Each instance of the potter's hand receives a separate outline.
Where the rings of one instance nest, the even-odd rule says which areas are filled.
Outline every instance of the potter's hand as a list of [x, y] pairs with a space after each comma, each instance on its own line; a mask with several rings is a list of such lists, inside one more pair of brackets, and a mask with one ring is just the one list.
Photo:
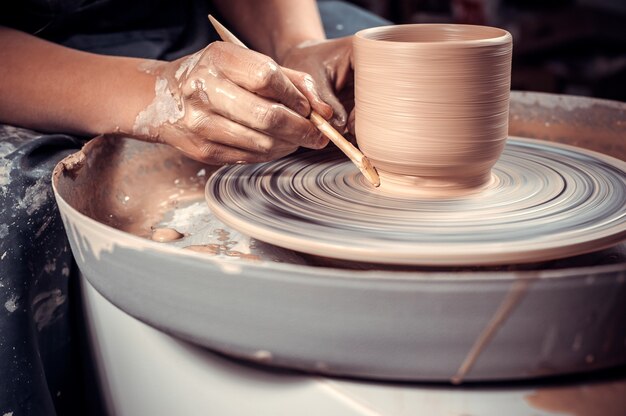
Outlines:
[[346, 85], [352, 82], [353, 74], [351, 65], [352, 55], [352, 37], [345, 37], [340, 39], [306, 42], [291, 48], [279, 58], [280, 63], [284, 66], [308, 73], [313, 77], [319, 87], [319, 92], [323, 100], [331, 105], [333, 110], [333, 116], [330, 121], [340, 132], [344, 132], [348, 118], [344, 104], [354, 105], [352, 103], [343, 103], [339, 96]]
[[328, 142], [307, 118], [312, 108], [321, 114], [329, 117], [333, 110], [321, 100], [313, 81], [306, 74], [291, 70], [284, 70], [268, 57], [232, 44], [216, 42], [196, 54], [173, 62], [161, 64], [151, 71], [156, 74], [155, 100], [137, 116], [133, 130], [135, 137], [170, 144], [196, 160], [211, 164], [240, 163], [253, 163], [275, 159], [291, 153], [300, 146], [316, 149], [324, 147]]

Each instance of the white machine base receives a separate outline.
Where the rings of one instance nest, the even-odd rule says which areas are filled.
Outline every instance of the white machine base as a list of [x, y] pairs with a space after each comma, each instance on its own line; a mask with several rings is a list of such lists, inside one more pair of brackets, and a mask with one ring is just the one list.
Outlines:
[[[579, 385], [556, 386], [537, 388], [531, 385], [477, 388], [422, 384], [386, 383], [328, 378], [320, 376], [263, 370], [226, 359], [209, 351], [156, 330], [121, 311], [103, 297], [81, 276], [81, 284], [90, 344], [97, 369], [108, 414], [125, 416], [166, 415], [204, 416], [209, 415], [301, 416], [314, 415], [368, 416], [381, 415], [479, 415], [483, 416], [560, 415], [569, 413], [547, 411], [531, 406], [528, 398], [539, 393], [578, 397], [588, 387]], [[609, 387], [601, 399], [620, 402], [626, 408], [626, 380], [608, 382]]]

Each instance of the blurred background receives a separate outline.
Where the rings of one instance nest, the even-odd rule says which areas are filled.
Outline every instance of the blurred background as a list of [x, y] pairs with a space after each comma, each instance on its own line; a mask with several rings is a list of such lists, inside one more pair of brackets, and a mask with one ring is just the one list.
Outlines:
[[590, 96], [626, 101], [626, 0], [351, 0], [351, 2], [371, 11], [396, 23], [461, 23], [486, 25], [504, 28], [512, 34], [514, 40], [512, 82], [512, 89]]

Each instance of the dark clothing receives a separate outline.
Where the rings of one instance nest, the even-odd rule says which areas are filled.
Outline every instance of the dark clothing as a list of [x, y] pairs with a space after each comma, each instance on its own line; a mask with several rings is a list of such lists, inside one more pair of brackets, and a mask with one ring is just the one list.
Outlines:
[[71, 370], [72, 336], [70, 327], [68, 284], [73, 261], [69, 245], [64, 235], [62, 223], [53, 198], [50, 183], [51, 172], [57, 161], [80, 148], [81, 142], [73, 137], [62, 135], [47, 135], [8, 126], [0, 126], [0, 370], [0, 414], [25, 415], [54, 415], [54, 404], [61, 408], [61, 402], [72, 398], [65, 389], [72, 384], [71, 377], [75, 377]]
[[[209, 1], [190, 0], [22, 0], [16, 1], [0, 2], [0, 25], [11, 27], [72, 48], [102, 54], [156, 59], [173, 60], [197, 51], [218, 38], [207, 18], [209, 13], [220, 16]], [[363, 10], [340, 1], [318, 1], [327, 38], [347, 37], [364, 28], [388, 24], [388, 22]]]
[[216, 40], [206, 16], [212, 11], [208, 2], [189, 0], [171, 1], [167, 0], [23, 0], [0, 3], [0, 24], [30, 33], [47, 40], [77, 49], [103, 54], [170, 60], [192, 53], [206, 46], [208, 40]]
[[[81, 309], [76, 306], [78, 294], [73, 292], [73, 261], [50, 185], [51, 172], [57, 161], [81, 148], [85, 140], [61, 134], [45, 134], [25, 129], [0, 125], [0, 415], [33, 416], [88, 414], [84, 407], [85, 395], [79, 358], [85, 346], [79, 343], [82, 328], [75, 326]], [[199, 50], [217, 37], [212, 31], [206, 17], [211, 10], [204, 2], [190, 0], [180, 1], [69, 0], [24, 1], [0, 2], [0, 24], [16, 28], [73, 48], [97, 53], [170, 60]], [[359, 29], [388, 23], [355, 7], [337, 1], [319, 2], [323, 23], [329, 38], [350, 35]]]

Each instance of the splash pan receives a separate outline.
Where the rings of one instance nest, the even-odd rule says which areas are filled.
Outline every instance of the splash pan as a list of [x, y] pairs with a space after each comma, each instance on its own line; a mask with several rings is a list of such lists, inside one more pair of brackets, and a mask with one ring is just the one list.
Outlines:
[[[377, 379], [412, 381], [488, 381], [520, 379], [585, 372], [626, 364], [626, 247], [623, 243], [588, 254], [548, 262], [484, 267], [431, 267], [383, 266], [314, 257], [256, 241], [218, 222], [204, 202], [204, 184], [213, 169], [184, 158], [168, 147], [126, 140], [98, 138], [58, 165], [54, 174], [54, 191], [78, 266], [90, 283], [113, 304], [131, 315], [166, 332], [224, 354], [269, 365], [326, 374]], [[510, 135], [558, 142], [586, 148], [626, 160], [625, 132], [626, 104], [605, 101], [543, 94], [512, 93]], [[184, 238], [168, 243], [150, 241], [152, 227], [176, 229]]]

